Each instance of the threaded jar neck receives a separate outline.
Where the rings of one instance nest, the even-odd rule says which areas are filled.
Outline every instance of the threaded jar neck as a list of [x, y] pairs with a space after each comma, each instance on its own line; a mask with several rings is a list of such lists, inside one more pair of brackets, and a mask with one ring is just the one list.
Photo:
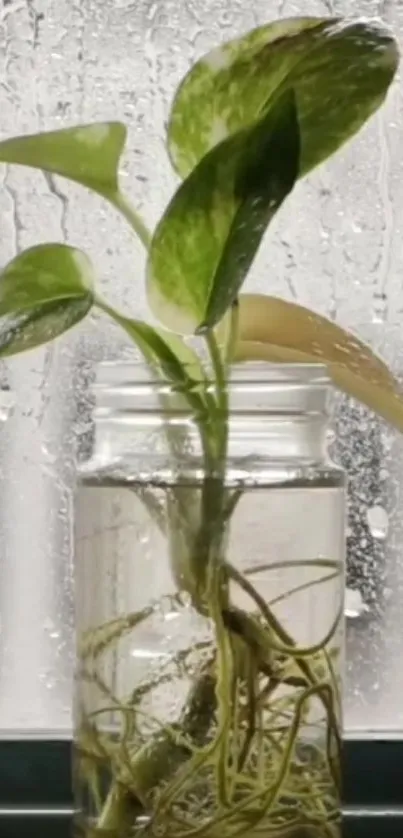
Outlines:
[[[318, 414], [327, 415], [330, 383], [325, 365], [316, 364], [273, 364], [260, 362], [239, 364], [232, 366], [228, 386], [231, 415], [255, 414], [270, 415], [291, 415]], [[124, 414], [139, 415], [147, 413], [175, 413], [192, 415], [192, 410], [184, 399], [174, 405], [161, 407], [161, 397], [175, 394], [175, 386], [170, 382], [162, 381], [144, 365], [125, 361], [121, 362], [104, 362], [98, 365], [96, 380], [93, 389], [96, 399], [95, 416]], [[215, 384], [212, 380], [208, 385], [200, 384], [200, 389], [215, 393]]]
[[[322, 461], [326, 456], [326, 434], [329, 409], [330, 382], [324, 365], [306, 365], [270, 364], [261, 362], [233, 365], [228, 383], [229, 416], [228, 433], [229, 440], [228, 453], [229, 459], [260, 458], [270, 460], [295, 459], [313, 463]], [[170, 382], [162, 381], [144, 365], [131, 362], [107, 362], [99, 365], [93, 389], [96, 403], [93, 415], [96, 429], [95, 459], [140, 458], [149, 458], [150, 468], [154, 459], [156, 470], [162, 457], [168, 456], [167, 433], [183, 434], [183, 444], [176, 447], [176, 459], [201, 458], [200, 421], [186, 399], [181, 397]], [[195, 385], [194, 393], [215, 394], [215, 383]], [[200, 420], [209, 423], [208, 417]]]

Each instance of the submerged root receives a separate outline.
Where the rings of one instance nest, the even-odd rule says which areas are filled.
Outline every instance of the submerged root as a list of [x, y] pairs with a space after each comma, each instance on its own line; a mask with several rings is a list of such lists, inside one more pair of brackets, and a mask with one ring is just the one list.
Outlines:
[[[77, 834], [90, 838], [136, 838], [145, 835], [190, 838], [235, 838], [239, 835], [286, 838], [338, 838], [340, 734], [338, 723], [338, 687], [330, 645], [337, 632], [338, 621], [320, 645], [300, 650], [247, 579], [226, 565], [227, 574], [250, 595], [256, 613], [246, 613], [220, 600], [218, 585], [211, 616], [215, 636], [201, 643], [198, 650], [207, 657], [196, 675], [194, 671], [194, 648], [185, 649], [170, 658], [168, 667], [137, 686], [124, 702], [115, 695], [111, 686], [100, 677], [100, 660], [139, 621], [136, 615], [109, 625], [86, 637], [82, 647], [83, 678], [96, 685], [103, 702], [101, 710], [89, 713], [83, 708], [77, 744], [76, 775], [83, 806], [90, 816]], [[193, 685], [178, 720], [170, 725], [152, 715], [152, 693], [165, 682], [173, 687], [185, 674]], [[110, 714], [115, 718], [114, 730], [108, 731], [102, 721]], [[143, 611], [140, 620], [148, 618]]]

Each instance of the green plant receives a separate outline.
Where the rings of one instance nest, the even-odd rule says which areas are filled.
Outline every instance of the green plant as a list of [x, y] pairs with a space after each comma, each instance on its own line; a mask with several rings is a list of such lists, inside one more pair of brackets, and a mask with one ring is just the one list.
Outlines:
[[[187, 406], [197, 424], [203, 449], [204, 476], [199, 499], [176, 492], [158, 524], [174, 538], [180, 532], [183, 549], [172, 549], [172, 566], [180, 597], [185, 591], [197, 611], [210, 617], [216, 640], [208, 664], [196, 676], [181, 718], [148, 743], [139, 742], [131, 725], [140, 696], [133, 694], [128, 705], [120, 706], [123, 734], [118, 744], [97, 730], [95, 717], [83, 720], [79, 741], [81, 777], [96, 813], [95, 823], [85, 825], [85, 836], [101, 834], [116, 838], [137, 834], [136, 818], [152, 812], [147, 829], [190, 836], [265, 832], [282, 838], [337, 835], [340, 733], [337, 715], [338, 689], [328, 648], [338, 624], [317, 648], [299, 648], [249, 581], [224, 558], [226, 531], [239, 494], [225, 487], [229, 408], [227, 384], [229, 365], [236, 360], [325, 361], [336, 384], [403, 430], [403, 404], [398, 385], [387, 368], [360, 340], [310, 311], [278, 299], [239, 294], [269, 223], [298, 180], [347, 141], [381, 104], [396, 71], [398, 56], [394, 39], [378, 25], [327, 19], [297, 19], [269, 24], [213, 51], [192, 68], [177, 91], [170, 115], [167, 146], [171, 161], [182, 181], [152, 236], [120, 190], [117, 170], [127, 131], [120, 123], [97, 124], [0, 142], [0, 162], [30, 166], [69, 178], [98, 193], [122, 212], [148, 251], [147, 290], [151, 309], [165, 328], [157, 328], [115, 310], [95, 290], [91, 263], [80, 250], [60, 244], [39, 245], [17, 256], [1, 273], [0, 312], [4, 317], [0, 340], [0, 357], [8, 356], [51, 340], [81, 320], [94, 306], [110, 316], [139, 348], [145, 360]], [[293, 765], [296, 737], [312, 696], [322, 703], [327, 719], [327, 748], [313, 757], [309, 779]], [[80, 659], [88, 671], [103, 651], [148, 616], [143, 612], [103, 626], [82, 639]], [[193, 794], [200, 803], [207, 770], [214, 777], [215, 799], [193, 817], [185, 807]], [[231, 604], [229, 584], [240, 586], [255, 606], [252, 616]], [[209, 365], [187, 338], [197, 334], [208, 348]], [[287, 702], [275, 694], [279, 682], [295, 690]], [[280, 739], [273, 738], [270, 729], [281, 718], [285, 719]], [[256, 720], [269, 712], [269, 721], [256, 739]], [[304, 799], [304, 821], [292, 805]], [[273, 659], [283, 674], [273, 678]], [[152, 499], [142, 496], [153, 516]], [[107, 793], [100, 787], [107, 772]], [[116, 706], [108, 685], [102, 687]], [[175, 454], [175, 436], [168, 440]]]

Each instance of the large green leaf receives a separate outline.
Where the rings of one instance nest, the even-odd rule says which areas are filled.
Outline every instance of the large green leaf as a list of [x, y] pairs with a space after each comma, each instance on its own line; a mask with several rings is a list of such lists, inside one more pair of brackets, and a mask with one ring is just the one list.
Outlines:
[[11, 138], [0, 143], [0, 162], [28, 166], [62, 176], [85, 186], [114, 202], [118, 192], [118, 164], [124, 147], [126, 136], [126, 127], [117, 121], [78, 126], [61, 130]]
[[261, 120], [251, 127], [224, 141], [205, 157], [180, 187], [159, 224], [152, 240], [148, 263], [147, 284], [149, 303], [154, 313], [163, 324], [175, 332], [189, 333], [209, 327], [219, 320], [236, 297], [255, 255], [268, 224], [294, 185], [298, 172], [300, 147], [298, 120], [293, 92], [289, 90], [279, 98]]
[[301, 133], [301, 152], [300, 175], [304, 175], [334, 152], [359, 129], [383, 101], [398, 64], [398, 49], [392, 35], [377, 22], [345, 21], [335, 18], [296, 18], [271, 23], [213, 50], [194, 65], [180, 86], [173, 103], [168, 130], [168, 145], [171, 161], [183, 178], [197, 165], [201, 158], [226, 137], [253, 123], [279, 91], [289, 87], [295, 88]]
[[0, 274], [0, 356], [12, 355], [35, 347], [50, 341], [80, 321], [88, 312], [93, 302], [93, 270], [89, 260], [80, 250], [60, 244], [46, 244], [29, 249], [19, 255], [8, 264]]

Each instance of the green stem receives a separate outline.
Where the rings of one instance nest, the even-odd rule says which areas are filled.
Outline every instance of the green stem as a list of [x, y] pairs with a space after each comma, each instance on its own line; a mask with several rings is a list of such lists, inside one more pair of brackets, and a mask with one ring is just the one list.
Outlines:
[[227, 368], [230, 364], [235, 354], [235, 349], [238, 337], [239, 321], [239, 303], [237, 299], [231, 307], [230, 318], [229, 333], [225, 348], [225, 361]]
[[129, 838], [132, 826], [138, 816], [142, 814], [142, 808], [136, 800], [129, 794], [124, 786], [114, 783], [109, 792], [102, 812], [97, 823], [96, 830], [114, 838]]
[[183, 530], [178, 519], [182, 513], [178, 508], [171, 523], [177, 535], [171, 540], [175, 549], [171, 551], [174, 579], [182, 581], [196, 609], [202, 614], [209, 613], [209, 607], [207, 587], [207, 577], [210, 564], [217, 558], [222, 556], [222, 543], [225, 535], [228, 518], [224, 510], [225, 494], [225, 481], [228, 433], [228, 407], [227, 386], [225, 369], [219, 348], [213, 333], [209, 332], [206, 336], [206, 341], [211, 357], [216, 388], [216, 397], [209, 400], [208, 414], [198, 423], [202, 446], [204, 475], [201, 489], [200, 510], [196, 527], [183, 538]]
[[114, 199], [114, 205], [126, 219], [146, 249], [147, 252], [150, 247], [152, 236], [139, 214], [132, 206], [127, 198], [119, 191]]
[[219, 346], [213, 333], [209, 331], [205, 336], [206, 344], [208, 348], [211, 359], [215, 377], [218, 404], [225, 413], [227, 406], [227, 393], [226, 370]]
[[215, 464], [224, 478], [227, 454], [229, 409], [228, 396], [227, 371], [226, 365], [213, 332], [209, 331], [205, 337], [211, 360], [215, 378], [217, 403], [218, 413], [215, 417], [216, 425], [216, 440], [217, 452], [216, 450], [217, 461]]

